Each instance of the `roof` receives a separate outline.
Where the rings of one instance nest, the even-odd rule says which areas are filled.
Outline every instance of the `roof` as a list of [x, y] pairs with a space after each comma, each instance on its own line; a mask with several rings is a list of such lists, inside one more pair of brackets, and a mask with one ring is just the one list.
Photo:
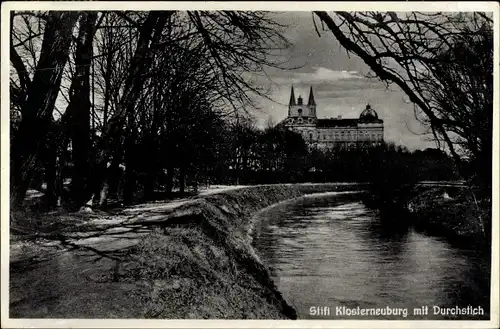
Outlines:
[[356, 127], [358, 122], [358, 119], [318, 119], [317, 122], [316, 126], [319, 128], [338, 127]]
[[372, 116], [366, 116], [365, 117], [361, 117], [359, 120], [358, 118], [358, 122], [363, 123], [383, 123], [383, 120], [381, 119], [376, 118]]

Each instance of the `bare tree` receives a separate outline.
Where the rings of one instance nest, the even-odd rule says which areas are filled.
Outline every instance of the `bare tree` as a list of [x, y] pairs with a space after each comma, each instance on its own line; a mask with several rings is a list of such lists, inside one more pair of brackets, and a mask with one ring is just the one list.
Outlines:
[[[396, 84], [416, 106], [417, 117], [423, 118], [430, 127], [437, 141], [444, 141], [462, 173], [462, 159], [459, 153], [461, 147], [474, 153], [475, 148], [486, 150], [481, 144], [491, 138], [492, 102], [492, 86], [491, 82], [492, 66], [492, 21], [485, 13], [428, 13], [414, 12], [403, 14], [391, 12], [336, 12], [332, 14], [325, 12], [314, 12], [320, 21], [329, 29], [344, 48], [360, 57], [382, 81]], [[487, 84], [480, 88], [468, 88], [470, 100], [464, 106], [458, 106], [453, 90], [460, 90], [464, 92], [464, 83], [469, 83], [473, 80]], [[474, 63], [456, 62], [457, 54], [461, 52], [468, 52], [480, 57]], [[479, 126], [468, 120], [462, 120], [462, 115], [472, 115], [482, 119], [483, 123]], [[462, 65], [458, 74], [460, 78], [450, 76], [451, 72], [459, 67], [456, 65]], [[481, 51], [475, 46], [465, 50], [468, 42], [474, 40], [475, 45], [480, 45]], [[488, 62], [480, 71], [470, 70], [480, 64]], [[466, 136], [476, 136], [482, 133], [482, 140], [474, 140]]]
[[89, 199], [90, 195], [89, 184], [90, 169], [92, 153], [91, 130], [91, 108], [90, 89], [91, 91], [90, 79], [93, 50], [93, 41], [98, 12], [90, 11], [81, 14], [80, 24], [75, 55], [75, 73], [73, 77], [70, 89], [69, 103], [64, 115], [68, 115], [69, 127], [68, 131], [71, 137], [72, 145], [72, 152], [73, 168], [72, 183], [73, 201], [80, 204]]
[[22, 202], [29, 185], [35, 164], [44, 145], [51, 121], [55, 103], [58, 93], [72, 38], [73, 28], [81, 13], [75, 12], [49, 12], [44, 15], [46, 22], [43, 34], [43, 40], [39, 57], [33, 79], [29, 81], [23, 69], [14, 57], [17, 74], [23, 82], [21, 84], [25, 86], [26, 94], [22, 103], [21, 120], [18, 128], [13, 137], [11, 149], [11, 181], [12, 185], [11, 194], [11, 200], [17, 204]]
[[151, 11], [140, 26], [140, 34], [134, 54], [129, 66], [127, 76], [125, 82], [122, 96], [116, 105], [116, 110], [107, 127], [106, 131], [103, 132], [102, 144], [98, 157], [93, 176], [94, 192], [100, 196], [100, 204], [105, 203], [107, 198], [106, 173], [107, 164], [113, 151], [120, 148], [120, 136], [124, 127], [127, 122], [127, 117], [132, 117], [135, 109], [135, 105], [138, 99], [144, 83], [144, 76], [151, 63], [151, 57], [149, 54], [151, 42], [159, 39], [168, 16], [173, 14], [173, 12], [169, 12]]
[[456, 36], [450, 48], [437, 55], [441, 63], [437, 63], [433, 68], [435, 74], [434, 79], [429, 79], [428, 91], [437, 114], [443, 123], [444, 128], [455, 136], [454, 143], [460, 147], [466, 157], [470, 159], [475, 182], [489, 189], [491, 185], [491, 180], [493, 104], [493, 32], [490, 26], [486, 25], [472, 31], [468, 28]]

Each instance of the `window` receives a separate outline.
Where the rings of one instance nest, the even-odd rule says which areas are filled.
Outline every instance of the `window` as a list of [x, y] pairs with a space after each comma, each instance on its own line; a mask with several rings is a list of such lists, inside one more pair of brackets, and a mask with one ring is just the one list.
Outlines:
[[311, 132], [309, 135], [310, 140], [313, 140], [313, 135]]

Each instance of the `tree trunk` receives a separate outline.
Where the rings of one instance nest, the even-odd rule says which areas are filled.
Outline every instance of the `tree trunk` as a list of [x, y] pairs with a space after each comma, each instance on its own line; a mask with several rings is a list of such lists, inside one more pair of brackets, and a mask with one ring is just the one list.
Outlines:
[[185, 175], [186, 177], [184, 165], [180, 165], [182, 166], [179, 169], [179, 193], [182, 194], [185, 192]]
[[22, 118], [17, 132], [12, 141], [11, 154], [11, 198], [15, 205], [20, 205], [23, 201], [31, 180], [35, 164], [39, 156], [41, 148], [46, 141], [46, 137], [50, 124], [62, 77], [63, 70], [67, 60], [72, 37], [73, 28], [80, 14], [76, 11], [65, 12], [63, 11], [49, 12], [41, 48], [41, 52], [34, 77], [28, 88], [28, 92], [22, 113]]
[[172, 193], [173, 187], [174, 169], [172, 165], [169, 165], [167, 169], [167, 172], [165, 190], [166, 194], [169, 195]]
[[157, 152], [156, 141], [154, 141], [152, 137], [150, 143], [146, 144], [149, 151], [146, 161], [145, 165], [144, 187], [144, 197], [145, 201], [153, 199], [154, 195], [154, 191], [156, 186], [156, 181], [158, 169], [156, 156]]
[[[146, 170], [144, 184], [144, 200], [150, 200], [153, 198], [154, 194], [155, 183], [158, 166], [157, 158], [158, 152], [158, 130], [161, 123], [160, 109], [161, 105], [160, 92], [160, 87], [158, 83], [153, 85], [153, 99], [151, 127], [149, 132], [144, 135], [145, 145], [148, 149], [146, 162], [145, 165]], [[147, 116], [143, 115], [141, 126], [146, 126]], [[144, 114], [147, 111], [143, 111]]]
[[[61, 191], [58, 188], [57, 174], [60, 154], [59, 153], [60, 143], [62, 135], [59, 129], [59, 124], [52, 122], [49, 128], [49, 131], [47, 135], [46, 142], [40, 157], [41, 162], [43, 162], [44, 170], [44, 180], [46, 184], [45, 199], [46, 210], [49, 210], [58, 205], [57, 201]], [[65, 142], [64, 137], [61, 141]]]
[[[112, 95], [111, 87], [111, 83], [113, 66], [113, 62], [114, 54], [111, 50], [113, 43], [113, 32], [110, 28], [105, 31], [106, 34], [103, 37], [103, 42], [104, 48], [107, 51], [105, 67], [106, 67], [105, 72], [103, 77], [105, 84], [104, 97], [103, 104], [104, 102], [103, 111], [102, 131], [106, 131], [107, 126], [109, 109], [111, 101], [111, 93]], [[104, 24], [108, 25], [108, 14], [105, 17], [106, 23]]]
[[90, 198], [91, 194], [89, 183], [91, 151], [91, 132], [90, 127], [91, 121], [90, 114], [91, 110], [90, 93], [90, 67], [92, 63], [92, 56], [93, 52], [92, 45], [94, 28], [97, 18], [97, 12], [90, 11], [82, 14], [75, 56], [75, 74], [72, 81], [70, 100], [67, 110], [71, 120], [71, 128], [70, 132], [72, 141], [72, 155], [74, 167], [72, 179], [71, 197], [76, 206], [81, 206]]
[[146, 175], [144, 181], [144, 201], [152, 200], [154, 196], [155, 180], [155, 176], [154, 172], [150, 170]]
[[57, 200], [58, 196], [57, 191], [57, 152], [54, 145], [48, 145], [44, 152], [45, 164], [45, 172], [46, 191], [45, 193], [47, 210], [53, 208], [57, 205]]
[[136, 190], [136, 173], [134, 169], [132, 168], [127, 167], [126, 171], [125, 172], [125, 179], [123, 193], [123, 202], [125, 205], [129, 205], [133, 203], [134, 199], [134, 193]]
[[108, 195], [110, 186], [108, 181], [104, 181], [103, 185], [99, 192], [98, 199], [98, 206], [101, 208], [106, 206], [108, 201]]
[[115, 150], [110, 163], [105, 163], [103, 170], [97, 172], [103, 176], [94, 176], [92, 181], [91, 179], [93, 193], [95, 198], [94, 203], [99, 207], [103, 207], [107, 205], [110, 194], [114, 196], [118, 197], [118, 188], [122, 179], [122, 169], [120, 168], [120, 164], [122, 160], [122, 152], [121, 147]]
[[137, 188], [137, 178], [136, 153], [136, 146], [134, 142], [134, 136], [132, 132], [129, 132], [127, 135], [124, 147], [125, 154], [124, 155], [125, 173], [124, 178], [123, 201], [124, 204], [131, 204], [134, 200], [134, 193]]

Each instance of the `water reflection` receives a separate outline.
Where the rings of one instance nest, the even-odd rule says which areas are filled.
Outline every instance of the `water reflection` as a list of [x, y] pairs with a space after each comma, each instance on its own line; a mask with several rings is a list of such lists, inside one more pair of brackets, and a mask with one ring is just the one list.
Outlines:
[[479, 259], [472, 250], [457, 250], [441, 239], [417, 233], [410, 229], [393, 228], [381, 226], [376, 214], [365, 207], [359, 200], [359, 194], [342, 192], [305, 197], [270, 208], [260, 214], [254, 233], [254, 244], [261, 258], [274, 269], [275, 280], [286, 298], [296, 307], [302, 318], [322, 318], [309, 316], [310, 306], [330, 306], [331, 314], [326, 318], [359, 319], [379, 318], [402, 319], [394, 316], [351, 317], [335, 315], [335, 306], [370, 308], [378, 307], [405, 308], [409, 309], [408, 318], [443, 319], [448, 317], [428, 315], [424, 317], [413, 314], [413, 308], [438, 305], [445, 307], [483, 306], [485, 317], [472, 316], [459, 318], [472, 319], [485, 319], [489, 310], [488, 291], [480, 278], [485, 276], [479, 269]]

